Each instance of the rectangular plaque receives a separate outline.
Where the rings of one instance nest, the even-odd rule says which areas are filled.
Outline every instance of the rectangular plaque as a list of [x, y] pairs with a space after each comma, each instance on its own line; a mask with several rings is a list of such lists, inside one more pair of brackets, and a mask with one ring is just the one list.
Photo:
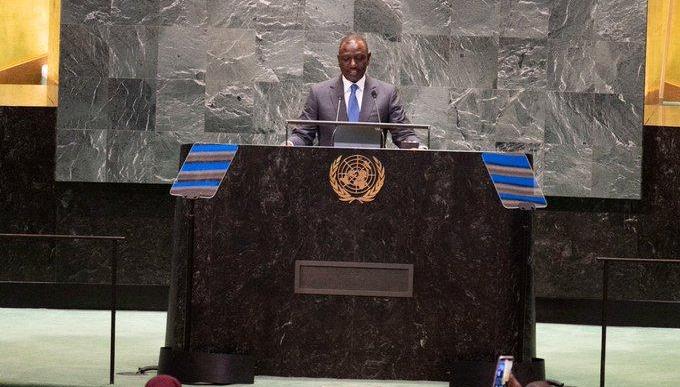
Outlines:
[[367, 296], [382, 297], [413, 297], [413, 264], [405, 264], [325, 261], [303, 261], [295, 261], [295, 293], [304, 294], [333, 295]]

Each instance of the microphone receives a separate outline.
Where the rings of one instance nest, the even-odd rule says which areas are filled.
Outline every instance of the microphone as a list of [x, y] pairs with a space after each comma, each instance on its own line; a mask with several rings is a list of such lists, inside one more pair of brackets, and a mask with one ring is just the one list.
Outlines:
[[378, 117], [378, 123], [382, 123], [381, 122], [380, 112], [377, 103], [377, 93], [375, 90], [371, 90], [371, 95], [374, 101], [374, 106], [376, 110]]
[[341, 105], [342, 98], [343, 98], [342, 96], [338, 96], [338, 104], [337, 108], [335, 121], [338, 121], [339, 119], [339, 113]]
[[[337, 108], [335, 121], [337, 122], [339, 119], [339, 113], [343, 96], [344, 95], [338, 94], [338, 104]], [[331, 137], [331, 141], [332, 145], [330, 146], [335, 146], [335, 144], [334, 140], [335, 134], [338, 128], [338, 125], [336, 124], [333, 130]]]
[[[374, 88], [371, 92], [371, 95], [374, 101], [374, 107], [377, 113], [378, 117], [378, 123], [382, 123], [379, 108], [377, 104], [377, 93]], [[380, 129], [381, 137], [381, 142], [382, 148], [385, 148], [386, 142], [386, 137], [387, 129], [382, 129], [381, 131]]]

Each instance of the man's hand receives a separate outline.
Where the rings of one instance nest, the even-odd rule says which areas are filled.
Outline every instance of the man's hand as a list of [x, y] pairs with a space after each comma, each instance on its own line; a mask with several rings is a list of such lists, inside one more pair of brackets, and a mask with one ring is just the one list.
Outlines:
[[508, 380], [507, 387], [522, 387], [521, 383], [515, 378], [513, 374], [510, 374], [510, 379]]

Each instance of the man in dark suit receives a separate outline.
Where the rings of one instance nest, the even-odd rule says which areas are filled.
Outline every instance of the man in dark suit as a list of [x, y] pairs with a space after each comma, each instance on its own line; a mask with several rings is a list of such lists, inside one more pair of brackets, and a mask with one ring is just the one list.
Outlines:
[[[340, 76], [313, 85], [308, 96], [300, 120], [400, 123], [409, 123], [400, 99], [394, 86], [370, 77], [365, 74], [370, 61], [371, 54], [364, 38], [357, 34], [349, 34], [341, 40], [337, 59], [341, 72]], [[311, 146], [318, 134], [320, 146], [333, 146], [334, 125], [294, 127], [287, 145], [302, 146]], [[419, 139], [411, 129], [394, 128], [390, 130], [393, 143], [401, 148], [425, 147], [419, 145]]]

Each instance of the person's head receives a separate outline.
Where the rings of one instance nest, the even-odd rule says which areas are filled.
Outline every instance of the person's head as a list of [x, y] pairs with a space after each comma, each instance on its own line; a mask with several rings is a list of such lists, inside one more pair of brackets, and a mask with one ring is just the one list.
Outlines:
[[364, 75], [369, 64], [371, 55], [365, 39], [360, 35], [352, 33], [345, 36], [340, 42], [338, 54], [338, 62], [342, 75], [348, 80], [354, 83], [360, 80]]
[[175, 378], [169, 375], [157, 375], [146, 382], [145, 387], [181, 387], [181, 383]]

